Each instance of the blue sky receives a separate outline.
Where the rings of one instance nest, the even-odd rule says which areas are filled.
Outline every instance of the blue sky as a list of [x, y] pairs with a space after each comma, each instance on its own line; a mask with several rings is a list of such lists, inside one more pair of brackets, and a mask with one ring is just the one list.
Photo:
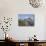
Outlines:
[[24, 19], [29, 18], [29, 17], [33, 19], [34, 17], [34, 15], [32, 14], [18, 14], [18, 19]]

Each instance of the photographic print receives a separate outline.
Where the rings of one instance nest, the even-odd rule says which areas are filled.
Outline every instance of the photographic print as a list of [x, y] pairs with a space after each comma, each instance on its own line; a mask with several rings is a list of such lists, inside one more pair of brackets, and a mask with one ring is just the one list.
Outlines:
[[18, 14], [18, 25], [21, 26], [34, 26], [35, 17], [34, 14]]

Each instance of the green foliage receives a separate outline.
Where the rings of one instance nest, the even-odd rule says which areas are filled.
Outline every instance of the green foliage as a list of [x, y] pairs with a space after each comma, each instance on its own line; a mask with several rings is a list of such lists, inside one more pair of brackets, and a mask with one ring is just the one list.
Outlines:
[[25, 21], [20, 19], [18, 20], [19, 26], [25, 26]]

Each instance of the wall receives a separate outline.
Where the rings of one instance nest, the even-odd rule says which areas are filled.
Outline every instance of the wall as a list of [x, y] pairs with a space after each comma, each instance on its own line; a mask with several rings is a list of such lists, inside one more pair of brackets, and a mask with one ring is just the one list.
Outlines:
[[[4, 16], [9, 17], [13, 17], [13, 20], [12, 25], [10, 31], [8, 31], [8, 35], [9, 33], [11, 38], [12, 36], [14, 40], [16, 37], [16, 40], [26, 40], [30, 38], [28, 37], [32, 37], [35, 33], [37, 35], [37, 39], [42, 40], [46, 39], [45, 38], [45, 33], [44, 35], [45, 31], [45, 17], [46, 13], [44, 12], [46, 12], [46, 8], [40, 8], [42, 7], [38, 8], [35, 8], [31, 7], [28, 1], [29, 0], [0, 0], [0, 16], [3, 17]], [[31, 14], [29, 13], [35, 14], [35, 26], [33, 27], [19, 27], [18, 24], [18, 15], [17, 17], [18, 13], [25, 13], [29, 14], [27, 13]], [[0, 36], [0, 40], [1, 39], [4, 37]], [[3, 35], [1, 34], [2, 32], [2, 30], [1, 32], [0, 34]]]

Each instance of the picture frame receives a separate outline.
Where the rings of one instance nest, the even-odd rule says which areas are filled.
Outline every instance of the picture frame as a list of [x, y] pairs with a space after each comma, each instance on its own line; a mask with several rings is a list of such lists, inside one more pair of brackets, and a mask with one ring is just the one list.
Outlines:
[[35, 15], [33, 14], [18, 14], [18, 26], [34, 26], [35, 24]]

